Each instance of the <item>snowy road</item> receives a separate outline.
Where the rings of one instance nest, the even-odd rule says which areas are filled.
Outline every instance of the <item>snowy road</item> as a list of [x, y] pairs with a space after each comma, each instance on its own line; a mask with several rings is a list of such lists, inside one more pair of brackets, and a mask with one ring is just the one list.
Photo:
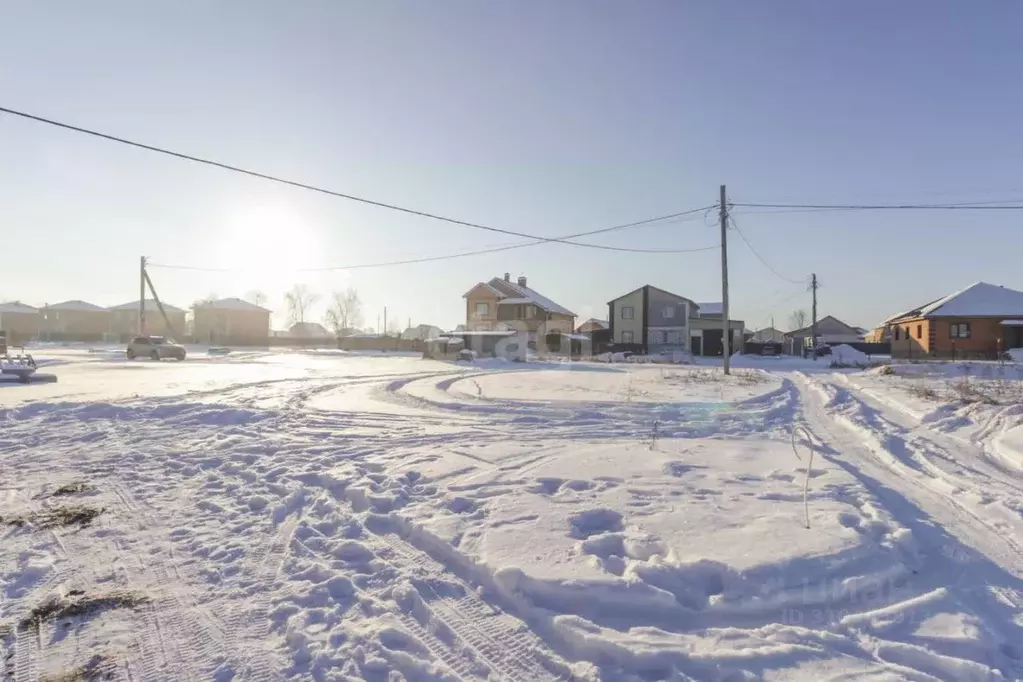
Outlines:
[[[6, 522], [0, 559], [0, 658], [9, 677], [22, 682], [84, 669], [127, 680], [849, 680], [1023, 680], [1023, 475], [976, 443], [941, 432], [864, 392], [839, 373], [743, 370], [727, 382], [711, 369], [599, 365], [454, 365], [407, 358], [268, 352], [173, 363], [128, 363], [113, 355], [66, 352], [53, 355], [60, 383], [0, 388], [0, 515]], [[803, 466], [791, 455], [789, 432], [798, 423], [807, 424], [819, 449], [811, 483], [811, 530], [802, 527]], [[70, 505], [100, 512], [88, 525], [47, 523]], [[98, 598], [67, 617], [30, 618], [41, 604], [78, 605]], [[113, 606], [109, 595], [135, 595], [131, 606]]]

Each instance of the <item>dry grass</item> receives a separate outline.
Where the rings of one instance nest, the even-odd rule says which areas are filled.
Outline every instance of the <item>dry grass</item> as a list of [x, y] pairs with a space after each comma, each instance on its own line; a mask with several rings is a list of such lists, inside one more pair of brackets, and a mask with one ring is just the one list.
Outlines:
[[52, 598], [38, 605], [24, 618], [18, 624], [19, 630], [38, 629], [42, 623], [68, 619], [89, 617], [106, 611], [123, 608], [133, 608], [149, 602], [149, 598], [141, 594], [124, 591], [116, 591], [96, 596], [89, 596], [81, 594], [68, 598]]
[[734, 369], [729, 376], [715, 370], [705, 370], [694, 368], [680, 371], [670, 371], [662, 368], [662, 379], [670, 383], [687, 384], [729, 383], [749, 386], [766, 382], [767, 378], [764, 374], [756, 370], [748, 369]]
[[105, 509], [83, 505], [64, 505], [31, 513], [27, 515], [11, 517], [0, 517], [0, 524], [18, 527], [29, 525], [42, 529], [49, 529], [61, 527], [76, 526], [83, 528], [91, 524], [93, 520], [105, 511]]
[[75, 481], [70, 483], [64, 484], [55, 489], [51, 494], [53, 497], [70, 495], [93, 491], [95, 488], [89, 484], [83, 481]]

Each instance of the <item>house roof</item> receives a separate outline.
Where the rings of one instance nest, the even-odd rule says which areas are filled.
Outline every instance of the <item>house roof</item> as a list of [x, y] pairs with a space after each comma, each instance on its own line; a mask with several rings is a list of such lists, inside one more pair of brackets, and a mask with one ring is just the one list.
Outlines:
[[609, 329], [609, 324], [607, 321], [595, 318], [590, 318], [584, 322], [577, 327], [580, 328], [589, 324], [599, 326], [604, 329]]
[[495, 277], [486, 284], [491, 287], [503, 293], [502, 298], [523, 298], [548, 312], [566, 315], [574, 317], [576, 314], [527, 286], [522, 286], [517, 283]]
[[0, 313], [7, 313], [36, 314], [40, 311], [32, 306], [22, 303], [19, 301], [10, 301], [12, 302], [0, 303]]
[[289, 336], [307, 338], [326, 337], [331, 335], [322, 324], [315, 322], [300, 322], [291, 326], [288, 332]]
[[691, 299], [651, 285], [644, 285], [615, 298], [608, 302], [609, 304], [636, 293], [646, 288], [652, 289], [664, 294], [689, 302], [693, 308], [699, 309], [702, 313], [702, 304], [697, 303]]
[[241, 299], [232, 297], [233, 298], [227, 298], [204, 302], [194, 305], [193, 308], [243, 311], [259, 311], [269, 313], [272, 311]]
[[482, 286], [487, 288], [500, 299], [498, 304], [515, 304], [532, 303], [548, 312], [567, 315], [575, 317], [574, 313], [532, 289], [501, 278], [496, 277], [487, 282], [480, 282], [473, 286], [462, 298], [467, 298], [472, 291]]
[[[108, 310], [114, 311], [125, 310], [137, 311], [140, 303], [136, 300], [115, 306], [111, 306]], [[144, 304], [144, 308], [146, 312], [158, 312], [159, 309], [154, 299], [145, 299]], [[161, 301], [163, 307], [166, 312], [184, 313], [184, 310], [175, 306]]]
[[[829, 315], [818, 320], [816, 325], [818, 334], [836, 334], [861, 335], [858, 329], [849, 325], [834, 317]], [[787, 332], [786, 335], [791, 336], [807, 336], [812, 333], [813, 325], [810, 325], [803, 328]]]
[[902, 319], [924, 317], [974, 317], [1019, 315], [1023, 316], [1023, 292], [983, 282], [976, 282], [968, 287], [914, 309], [899, 314], [885, 320], [886, 323]]
[[54, 310], [102, 312], [106, 312], [106, 309], [100, 306], [80, 300], [70, 300], [59, 303], [46, 306], [47, 310]]

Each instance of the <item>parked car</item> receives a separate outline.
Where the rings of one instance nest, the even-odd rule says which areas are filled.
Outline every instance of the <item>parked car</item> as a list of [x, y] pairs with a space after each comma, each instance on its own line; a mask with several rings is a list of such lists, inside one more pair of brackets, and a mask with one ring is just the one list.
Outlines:
[[161, 336], [140, 336], [133, 339], [127, 346], [126, 355], [129, 360], [139, 357], [147, 357], [155, 361], [171, 358], [181, 361], [186, 358], [186, 351], [184, 347]]

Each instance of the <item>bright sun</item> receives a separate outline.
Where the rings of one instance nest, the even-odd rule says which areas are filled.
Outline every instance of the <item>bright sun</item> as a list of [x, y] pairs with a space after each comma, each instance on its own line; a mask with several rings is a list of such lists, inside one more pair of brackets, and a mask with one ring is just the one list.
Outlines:
[[248, 286], [272, 290], [288, 287], [301, 275], [300, 270], [319, 267], [320, 263], [321, 246], [318, 233], [301, 214], [284, 204], [253, 204], [231, 213], [221, 231], [221, 237], [216, 250], [220, 267], [229, 268]]

